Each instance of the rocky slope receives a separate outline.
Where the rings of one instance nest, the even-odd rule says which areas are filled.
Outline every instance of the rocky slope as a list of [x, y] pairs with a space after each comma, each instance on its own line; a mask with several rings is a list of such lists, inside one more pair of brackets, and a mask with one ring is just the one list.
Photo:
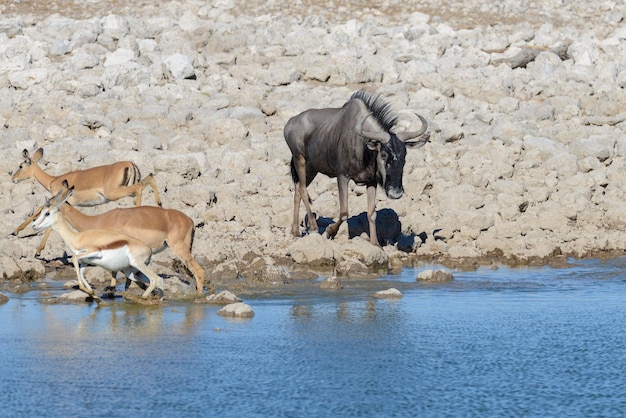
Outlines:
[[[109, 2], [57, 0], [46, 3], [25, 0], [0, 6], [0, 148], [2, 153], [0, 187], [3, 237], [0, 246], [0, 267], [5, 277], [40, 276], [46, 264], [32, 256], [40, 238], [27, 229], [19, 238], [7, 236], [48, 196], [40, 185], [30, 181], [12, 184], [10, 174], [20, 165], [22, 149], [44, 148], [44, 170], [56, 174], [130, 158], [146, 173], [155, 173], [165, 207], [177, 208], [193, 218], [197, 225], [194, 252], [214, 283], [225, 283], [239, 278], [281, 284], [315, 269], [333, 267], [339, 274], [360, 274], [428, 259], [471, 260], [493, 257], [516, 262], [547, 261], [557, 255], [588, 256], [600, 253], [622, 253], [626, 245], [626, 206], [624, 202], [626, 158], [626, 5], [615, 1], [568, 4], [547, 0], [530, 2], [426, 1], [417, 6], [391, 0], [364, 8], [361, 2], [238, 2], [229, 0], [170, 2], [118, 0], [111, 10]], [[288, 167], [290, 155], [281, 132], [288, 118], [311, 107], [340, 107], [354, 91], [362, 88], [381, 93], [401, 116], [400, 130], [419, 128], [416, 112], [428, 119], [432, 143], [408, 153], [405, 171], [405, 197], [391, 202], [378, 192], [379, 222], [387, 245], [381, 250], [358, 237], [362, 223], [358, 216], [350, 221], [352, 240], [343, 226], [334, 242], [312, 235], [296, 240], [289, 234], [294, 193]], [[316, 213], [326, 219], [338, 216], [336, 183], [320, 175], [310, 187]], [[354, 185], [350, 197], [351, 216], [366, 210], [365, 189]], [[505, 61], [519, 53], [540, 50], [535, 59], [515, 69]], [[55, 235], [41, 256], [49, 261], [62, 255], [63, 243]], [[173, 274], [172, 253], [164, 252], [154, 259], [160, 272]], [[132, 204], [132, 198], [85, 211], [91, 213]], [[144, 192], [144, 204], [155, 204], [151, 192]], [[548, 51], [564, 45], [563, 57]]]

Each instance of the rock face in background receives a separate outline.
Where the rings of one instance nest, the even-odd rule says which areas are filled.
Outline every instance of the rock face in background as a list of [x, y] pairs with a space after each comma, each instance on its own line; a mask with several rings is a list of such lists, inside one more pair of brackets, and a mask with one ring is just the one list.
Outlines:
[[[357, 1], [328, 9], [323, 2], [292, 3], [218, 0], [116, 2], [114, 9], [70, 0], [51, 1], [42, 11], [38, 2], [26, 0], [0, 6], [0, 163], [0, 223], [5, 237], [45, 200], [44, 188], [33, 182], [11, 183], [9, 173], [17, 169], [23, 149], [45, 148], [44, 169], [55, 174], [129, 158], [146, 174], [155, 173], [164, 206], [181, 210], [194, 219], [197, 226], [193, 251], [211, 276], [212, 268], [227, 269], [235, 279], [251, 261], [260, 258], [299, 263], [338, 264], [353, 259], [379, 267], [391, 258], [436, 258], [453, 259], [493, 255], [524, 261], [560, 255], [586, 256], [598, 251], [622, 251], [626, 246], [626, 24], [626, 6], [617, 0], [553, 7], [549, 1], [534, 2], [538, 8], [522, 12], [514, 1], [500, 2], [497, 10], [480, 1], [423, 2], [418, 10], [395, 0], [370, 8]], [[298, 247], [290, 233], [294, 189], [289, 173], [290, 153], [281, 134], [287, 119], [309, 108], [338, 107], [360, 88], [380, 92], [400, 115], [399, 129], [418, 129], [417, 112], [428, 120], [432, 143], [408, 153], [404, 176], [405, 197], [391, 201], [378, 192], [378, 207], [390, 221], [385, 233], [385, 251], [364, 249], [364, 240], [348, 241], [348, 234], [360, 236], [362, 220], [354, 218], [331, 244], [310, 238]], [[0, 246], [3, 274], [9, 278], [37, 270], [33, 256], [39, 236], [2, 238]], [[316, 214], [327, 219], [338, 216], [336, 181], [319, 175], [309, 188]], [[351, 217], [366, 211], [365, 189], [354, 184], [349, 199]], [[526, 67], [513, 68], [504, 62], [525, 48], [542, 50]], [[42, 256], [48, 260], [62, 255], [63, 243], [53, 235]], [[132, 204], [132, 198], [84, 211], [94, 213]], [[566, 60], [547, 50], [569, 41]], [[172, 257], [166, 252], [155, 257], [161, 273]], [[155, 204], [151, 192], [145, 192], [143, 204]], [[522, 15], [527, 21], [513, 24]]]

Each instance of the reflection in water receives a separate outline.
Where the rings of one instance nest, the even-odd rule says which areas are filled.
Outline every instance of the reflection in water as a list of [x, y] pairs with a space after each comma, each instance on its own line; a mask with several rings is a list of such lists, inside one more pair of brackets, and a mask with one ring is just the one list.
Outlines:
[[[45, 333], [39, 335], [43, 338], [54, 336], [81, 338], [92, 336], [97, 329], [97, 334], [101, 334], [111, 337], [136, 338], [144, 338], [154, 335], [158, 336], [165, 332], [179, 334], [193, 334], [206, 313], [206, 309], [197, 303], [171, 307], [148, 307], [127, 303], [118, 303], [97, 308], [59, 305], [40, 305], [43, 312], [40, 326]], [[77, 309], [88, 314], [73, 315]]]
[[[290, 312], [292, 317], [297, 320], [307, 320], [318, 319], [332, 321], [338, 321], [341, 323], [352, 323], [361, 322], [365, 323], [374, 322], [378, 319], [377, 304], [393, 304], [395, 300], [368, 300], [360, 303], [341, 301], [331, 306], [317, 305], [302, 305], [296, 304], [292, 306]], [[332, 315], [334, 318], [323, 318], [327, 315]]]
[[[481, 269], [471, 272], [455, 272], [455, 282], [435, 285], [415, 283], [416, 270], [378, 280], [346, 281], [341, 292], [321, 292], [317, 289], [306, 289], [286, 295], [260, 296], [246, 300], [256, 312], [254, 319], [235, 321], [215, 315], [219, 307], [191, 304], [176, 306], [149, 307], [117, 302], [98, 309], [91, 305], [44, 305], [28, 294], [0, 306], [0, 354], [3, 376], [0, 380], [0, 401], [7, 416], [327, 416], [618, 416], [623, 412], [626, 324], [626, 259], [580, 262], [572, 268], [507, 269]], [[373, 299], [372, 291], [396, 286], [405, 294], [400, 300]]]

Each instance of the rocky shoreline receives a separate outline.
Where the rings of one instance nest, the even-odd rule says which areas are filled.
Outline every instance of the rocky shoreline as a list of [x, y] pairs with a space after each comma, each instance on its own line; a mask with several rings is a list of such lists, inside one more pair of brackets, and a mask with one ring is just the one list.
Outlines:
[[[228, 0], [171, 2], [118, 0], [111, 11], [110, 2], [57, 0], [46, 4], [27, 0], [0, 6], [0, 146], [4, 176], [0, 181], [3, 238], [0, 244], [0, 269], [8, 284], [38, 279], [47, 271], [71, 277], [62, 260], [63, 244], [54, 233], [40, 260], [33, 255], [41, 237], [29, 229], [14, 238], [9, 234], [45, 200], [44, 188], [30, 180], [13, 185], [10, 174], [20, 165], [22, 150], [44, 147], [44, 170], [54, 174], [130, 159], [146, 174], [155, 174], [165, 207], [181, 210], [196, 222], [193, 253], [206, 270], [208, 279], [217, 289], [274, 286], [330, 272], [341, 276], [377, 274], [422, 262], [435, 261], [466, 268], [485, 263], [557, 263], [566, 258], [623, 255], [626, 247], [626, 24], [626, 5], [615, 0], [563, 6], [547, 0], [528, 6], [511, 1], [484, 4], [478, 1], [420, 2], [420, 6], [389, 0], [375, 7], [352, 1], [336, 7], [330, 2], [249, 2]], [[288, 118], [309, 108], [340, 107], [358, 88], [378, 92], [390, 102], [402, 120], [400, 129], [420, 128], [415, 112], [427, 118], [432, 142], [408, 153], [404, 174], [405, 197], [391, 201], [378, 192], [379, 232], [387, 246], [374, 248], [363, 235], [364, 188], [352, 185], [349, 199], [351, 220], [332, 242], [315, 233], [295, 240], [290, 233], [294, 189], [289, 172], [290, 154], [281, 132]], [[328, 221], [339, 214], [336, 181], [319, 175], [309, 188], [316, 213]], [[169, 250], [154, 256], [155, 270], [163, 275], [189, 278]], [[133, 203], [129, 198], [85, 211], [93, 214]], [[510, 59], [531, 50], [533, 58], [517, 68]], [[91, 280], [107, 280], [107, 273], [90, 269]], [[154, 204], [152, 193], [146, 190], [143, 204]], [[561, 45], [564, 55], [553, 53]]]

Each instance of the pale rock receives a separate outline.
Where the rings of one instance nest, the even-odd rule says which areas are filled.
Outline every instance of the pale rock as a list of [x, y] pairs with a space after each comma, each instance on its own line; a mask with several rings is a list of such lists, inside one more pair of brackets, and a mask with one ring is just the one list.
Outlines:
[[368, 274], [369, 270], [367, 266], [361, 261], [356, 259], [347, 259], [339, 262], [335, 269], [337, 273], [348, 276], [363, 276]]
[[150, 73], [148, 69], [134, 61], [129, 61], [116, 65], [107, 66], [102, 76], [102, 85], [108, 89], [110, 89], [114, 87], [129, 88], [135, 87], [140, 84], [148, 84], [150, 81]]
[[105, 54], [107, 55], [105, 57], [104, 68], [123, 64], [135, 61], [136, 57], [135, 53], [133, 50], [126, 48], [119, 48], [113, 52]]
[[242, 153], [238, 152], [226, 152], [222, 160], [222, 168], [228, 171], [233, 175], [237, 177], [238, 176], [246, 174], [250, 172], [250, 165], [248, 161]]
[[450, 271], [441, 269], [434, 270], [428, 269], [419, 273], [416, 280], [420, 282], [448, 282], [454, 280], [454, 276]]
[[252, 318], [255, 314], [250, 306], [242, 302], [238, 302], [229, 304], [220, 309], [217, 313], [218, 315], [226, 317], [243, 318]]
[[195, 70], [192, 61], [189, 56], [179, 53], [171, 55], [164, 59], [163, 63], [168, 74], [169, 74], [175, 79], [186, 79], [195, 78]]
[[162, 171], [167, 172], [176, 173], [187, 180], [191, 180], [198, 177], [201, 172], [200, 166], [197, 159], [194, 155], [186, 154], [159, 154], [154, 159], [154, 168], [156, 172]]
[[403, 297], [403, 295], [398, 289], [394, 288], [390, 288], [390, 289], [379, 291], [373, 294], [373, 297], [381, 299], [399, 299]]
[[206, 131], [207, 139], [219, 145], [223, 145], [229, 143], [235, 143], [242, 142], [248, 136], [249, 131], [240, 120], [230, 118], [228, 119], [224, 119], [217, 121], [209, 126], [208, 133]]
[[221, 305], [225, 305], [242, 302], [242, 300], [238, 297], [229, 291], [221, 291], [220, 293], [208, 295], [205, 299], [205, 303], [210, 304]]
[[22, 249], [16, 251], [29, 255], [29, 258], [19, 258], [9, 254], [17, 252], [4, 246], [0, 247], [0, 254], [5, 254], [0, 260], [0, 268], [5, 278], [10, 280], [17, 279], [25, 281], [38, 280], [44, 277], [45, 269], [42, 263], [38, 260], [31, 258], [34, 251], [33, 249], [27, 249], [19, 245], [15, 246]]
[[44, 68], [34, 68], [21, 71], [9, 73], [9, 81], [14, 88], [26, 90], [34, 86], [43, 82], [50, 76], [50, 72]]
[[380, 247], [372, 245], [369, 241], [359, 237], [355, 237], [341, 247], [341, 259], [346, 260], [354, 258], [362, 262], [367, 266], [374, 267], [387, 265], [388, 257], [387, 255]]
[[57, 299], [64, 302], [69, 302], [80, 303], [87, 302], [90, 297], [89, 295], [81, 290], [75, 290], [70, 292], [61, 294]]
[[115, 40], [119, 40], [129, 33], [130, 29], [130, 22], [126, 17], [112, 14], [101, 19], [102, 30], [103, 34], [110, 37]]
[[340, 280], [335, 276], [331, 276], [323, 280], [319, 285], [320, 289], [333, 290], [339, 290], [343, 289], [343, 285], [342, 285]]
[[217, 265], [211, 272], [209, 276], [212, 278], [219, 280], [227, 280], [225, 281], [236, 280], [239, 276], [239, 270], [235, 261], [231, 260], [232, 261], [225, 261]]
[[299, 80], [301, 75], [299, 70], [293, 67], [293, 63], [289, 62], [278, 61], [270, 64], [267, 71], [264, 79], [265, 83], [271, 86], [289, 85]]
[[613, 153], [613, 149], [615, 148], [615, 141], [609, 137], [596, 135], [595, 136], [583, 138], [576, 138], [571, 141], [569, 145], [570, 150], [581, 159], [587, 157], [595, 157], [598, 161], [603, 162], [610, 159]]
[[296, 263], [305, 264], [330, 265], [334, 263], [335, 256], [332, 244], [328, 239], [317, 233], [310, 233], [310, 234], [298, 239], [288, 247], [288, 254]]

